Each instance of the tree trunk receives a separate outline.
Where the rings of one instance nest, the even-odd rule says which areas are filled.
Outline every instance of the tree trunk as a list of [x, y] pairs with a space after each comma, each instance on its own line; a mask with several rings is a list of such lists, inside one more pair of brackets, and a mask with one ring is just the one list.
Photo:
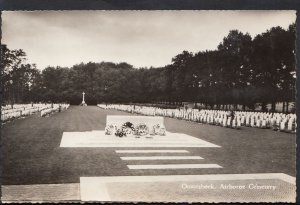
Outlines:
[[284, 114], [285, 110], [285, 102], [283, 100], [282, 105], [282, 111]]
[[273, 102], [271, 104], [271, 111], [274, 112], [275, 112], [276, 104], [277, 103]]
[[264, 101], [261, 106], [261, 110], [264, 111], [266, 111], [266, 103]]

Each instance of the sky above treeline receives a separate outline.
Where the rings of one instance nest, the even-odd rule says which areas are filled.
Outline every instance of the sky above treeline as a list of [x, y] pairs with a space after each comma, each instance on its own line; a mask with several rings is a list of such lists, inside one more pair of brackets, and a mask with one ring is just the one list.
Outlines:
[[9, 49], [23, 49], [27, 54], [28, 62], [37, 64], [37, 68], [41, 70], [48, 66], [71, 66], [80, 63], [108, 61], [117, 63], [126, 62], [136, 67], [158, 67], [170, 64], [173, 57], [185, 50], [192, 52], [196, 52], [208, 50], [215, 50], [224, 37], [228, 35], [230, 30], [237, 29], [244, 33], [248, 32], [253, 37], [275, 26], [280, 26], [285, 29], [296, 20], [296, 11], [290, 11], [30, 11], [3, 11], [2, 16], [2, 44], [6, 44]]

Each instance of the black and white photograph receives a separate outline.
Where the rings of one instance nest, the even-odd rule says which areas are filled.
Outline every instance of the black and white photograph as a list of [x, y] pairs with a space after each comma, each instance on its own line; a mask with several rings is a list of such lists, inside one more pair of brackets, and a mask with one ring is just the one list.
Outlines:
[[25, 203], [68, 202], [86, 203], [91, 202], [183, 202], [217, 203], [226, 202], [286, 203], [296, 202], [296, 11], [288, 10], [100, 10], [38, 11], [2, 11], [1, 40], [1, 203], [21, 202]]

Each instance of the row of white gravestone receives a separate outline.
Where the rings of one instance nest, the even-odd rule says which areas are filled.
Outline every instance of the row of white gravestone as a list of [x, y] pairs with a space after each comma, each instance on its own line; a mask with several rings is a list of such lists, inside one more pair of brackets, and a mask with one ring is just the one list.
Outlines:
[[[1, 119], [3, 122], [26, 116], [31, 115], [33, 114], [49, 107], [51, 107], [51, 104], [16, 104], [18, 105], [14, 105], [13, 108], [10, 109], [6, 109], [1, 112]], [[7, 106], [5, 107], [7, 108]]]
[[50, 109], [55, 106], [57, 105], [55, 104], [18, 104], [13, 106], [13, 108], [7, 110], [8, 106], [5, 106], [6, 109], [1, 112], [1, 121], [4, 122], [22, 117], [28, 116], [38, 112], [42, 112], [41, 113], [45, 110]]
[[40, 114], [42, 118], [43, 117], [48, 116], [56, 112], [60, 112], [69, 108], [70, 105], [68, 104], [53, 104], [53, 106], [49, 108], [42, 110]]
[[274, 130], [278, 130], [290, 132], [295, 132], [296, 128], [296, 114], [272, 113], [248, 112], [237, 111], [233, 113], [235, 114], [230, 116], [230, 112], [222, 110], [202, 110], [192, 109], [188, 110], [184, 109], [164, 109], [153, 107], [136, 106], [130, 105], [125, 105], [113, 104], [107, 105], [99, 104], [98, 106], [104, 109], [115, 109], [128, 112], [146, 115], [155, 116], [162, 116], [175, 118], [187, 120], [226, 127], [236, 128], [238, 129], [242, 126], [254, 127], [259, 128], [271, 128]]
[[38, 104], [16, 104], [12, 106], [10, 105], [6, 106], [2, 106], [1, 108], [2, 114], [6, 114], [15, 112], [20, 111], [28, 110], [32, 109], [39, 108], [42, 106]]
[[3, 111], [7, 111], [17, 109], [24, 109], [32, 107], [38, 107], [42, 105], [43, 104], [36, 104], [33, 103], [29, 104], [11, 104], [3, 106], [1, 106], [2, 113]]
[[[269, 113], [247, 112], [241, 112], [237, 111], [234, 115], [235, 115], [233, 122], [234, 125], [238, 125], [251, 127], [264, 128], [272, 128], [275, 130], [279, 130], [292, 132], [295, 131], [296, 127], [296, 115], [294, 114], [273, 113]], [[221, 118], [222, 119], [226, 118], [226, 114], [223, 113], [225, 112], [220, 111], [220, 112], [213, 110], [201, 110], [202, 113], [205, 113], [205, 115], [212, 116], [217, 119]]]

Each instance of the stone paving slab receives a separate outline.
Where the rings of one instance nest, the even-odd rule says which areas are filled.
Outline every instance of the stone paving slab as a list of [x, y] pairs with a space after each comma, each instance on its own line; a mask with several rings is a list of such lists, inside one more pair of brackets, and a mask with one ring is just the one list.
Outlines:
[[68, 184], [46, 184], [24, 185], [5, 185], [1, 186], [1, 191], [2, 193], [1, 200], [3, 203], [14, 202], [59, 202], [57, 201], [66, 202], [75, 202], [80, 200], [80, 188], [79, 183], [70, 183]]
[[82, 201], [88, 201], [143, 202], [295, 202], [296, 193], [295, 178], [285, 174], [269, 173], [271, 174], [242, 174], [208, 175], [184, 175], [162, 176], [130, 176], [108, 177], [80, 177], [81, 194]]
[[222, 168], [220, 165], [216, 164], [145, 164], [139, 164], [137, 165], [128, 165], [126, 166], [130, 169], [136, 169], [140, 170], [140, 169], [144, 170], [155, 169], [155, 170], [160, 169], [197, 169], [214, 168]]
[[133, 157], [129, 156], [125, 156], [127, 157], [120, 157], [121, 159], [126, 161], [127, 159], [127, 161], [136, 160], [153, 160], [151, 161], [156, 160], [186, 160], [184, 159], [196, 160], [203, 159], [202, 157], [198, 156], [131, 156]]
[[134, 154], [139, 153], [189, 153], [189, 151], [185, 150], [117, 150], [114, 152], [119, 153], [127, 153], [125, 154], [132, 153]]

